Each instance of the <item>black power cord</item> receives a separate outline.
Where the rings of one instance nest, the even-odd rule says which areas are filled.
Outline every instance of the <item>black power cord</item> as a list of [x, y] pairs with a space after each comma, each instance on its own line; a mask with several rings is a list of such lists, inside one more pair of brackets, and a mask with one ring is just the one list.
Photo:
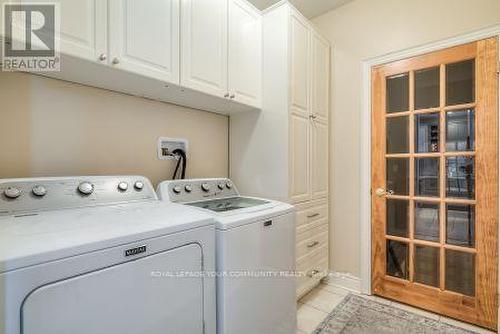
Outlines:
[[185, 151], [181, 149], [176, 149], [171, 153], [178, 158], [175, 170], [172, 179], [176, 179], [177, 178], [177, 174], [182, 163], [181, 171], [180, 175], [180, 179], [185, 179], [187, 160]]

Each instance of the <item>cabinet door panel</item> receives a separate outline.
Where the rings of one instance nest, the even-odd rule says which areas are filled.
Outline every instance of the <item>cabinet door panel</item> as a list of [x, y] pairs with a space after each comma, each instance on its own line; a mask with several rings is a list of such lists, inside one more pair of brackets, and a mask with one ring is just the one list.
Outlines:
[[328, 125], [321, 122], [315, 121], [312, 127], [312, 163], [311, 161], [312, 169], [312, 192], [313, 198], [318, 198], [327, 196], [328, 190], [328, 168], [329, 164]]
[[262, 36], [261, 15], [244, 1], [238, 0], [230, 0], [229, 5], [229, 45], [228, 60], [229, 64], [228, 75], [228, 86], [231, 93], [235, 95], [234, 99], [239, 102], [257, 107], [260, 107], [261, 95], [261, 50]]
[[[97, 0], [61, 1], [58, 1], [60, 10], [60, 27], [59, 31], [60, 37], [60, 48], [62, 53], [94, 61], [98, 61], [99, 55], [107, 53], [107, 47], [106, 43], [107, 39], [107, 1]], [[39, 0], [24, 0], [20, 3], [47, 3], [47, 1]]]
[[309, 53], [310, 37], [309, 27], [298, 17], [292, 14], [291, 19], [290, 35], [291, 33], [291, 103], [294, 111], [303, 113], [306, 116], [309, 112], [309, 107], [310, 67], [310, 57]]
[[[111, 0], [110, 13], [111, 20], [110, 25], [111, 32], [110, 49], [111, 64], [116, 67], [140, 74], [178, 84], [179, 70], [179, 0], [150, 0], [145, 4], [137, 0]], [[118, 63], [112, 62], [116, 57]]]
[[181, 5], [181, 33], [182, 37], [181, 44], [181, 85], [213, 95], [224, 96], [227, 92], [227, 0], [182, 0]]
[[317, 34], [313, 34], [312, 37], [312, 107], [312, 113], [315, 114], [324, 120], [328, 119], [329, 108], [330, 84], [329, 86], [330, 68], [330, 48], [327, 42]]
[[300, 202], [310, 199], [310, 148], [310, 122], [308, 118], [298, 114], [292, 113], [290, 117], [290, 169], [290, 195], [292, 202]]

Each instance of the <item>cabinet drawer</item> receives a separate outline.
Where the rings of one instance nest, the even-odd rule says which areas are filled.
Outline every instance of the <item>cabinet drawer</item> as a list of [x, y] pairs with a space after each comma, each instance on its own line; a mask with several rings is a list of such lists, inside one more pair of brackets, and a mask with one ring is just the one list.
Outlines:
[[303, 208], [299, 206], [298, 207], [296, 224], [297, 228], [297, 233], [301, 233], [307, 230], [315, 227], [321, 224], [321, 221], [328, 218], [328, 208], [326, 202], [322, 202], [321, 204]]
[[313, 268], [315, 264], [320, 263], [318, 262], [323, 262], [325, 259], [328, 260], [328, 245], [323, 245], [325, 246], [320, 247], [315, 250], [312, 251], [308, 254], [297, 260], [297, 271], [299, 271], [304, 272]]
[[[297, 270], [301, 272], [296, 281], [297, 293], [297, 297], [300, 298], [318, 284], [319, 284], [320, 280], [327, 275], [328, 267], [328, 256], [326, 256], [320, 252], [316, 256], [310, 257], [306, 257], [299, 266], [303, 268]], [[327, 252], [326, 248], [322, 251]]]
[[329, 238], [328, 233], [328, 224], [324, 223], [319, 226], [305, 232], [297, 236], [296, 256], [299, 261], [302, 257], [312, 253], [317, 249], [326, 247], [328, 250], [328, 242]]
[[328, 260], [323, 260], [322, 262], [318, 262], [315, 266], [308, 271], [307, 275], [300, 276], [297, 281], [297, 293], [298, 299], [304, 295], [317, 285], [319, 284], [321, 279], [325, 277], [325, 274], [328, 269]]
[[328, 222], [326, 219], [322, 219], [317, 221], [317, 225], [307, 230], [300, 232], [297, 231], [296, 236], [296, 242], [299, 243], [307, 239], [315, 236], [324, 232], [328, 231], [329, 227]]

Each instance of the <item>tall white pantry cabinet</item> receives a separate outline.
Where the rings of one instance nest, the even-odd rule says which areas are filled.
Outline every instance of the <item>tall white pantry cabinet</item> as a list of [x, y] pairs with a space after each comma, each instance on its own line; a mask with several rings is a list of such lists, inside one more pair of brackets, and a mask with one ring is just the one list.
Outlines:
[[294, 204], [297, 209], [296, 223], [297, 227], [296, 244], [297, 271], [305, 273], [297, 279], [297, 293], [299, 298], [314, 287], [327, 274], [329, 266], [329, 214], [328, 210], [329, 184], [329, 145], [330, 45], [295, 8], [286, 2], [282, 2], [263, 13], [263, 31], [262, 112], [232, 115], [230, 121], [230, 175], [243, 194], [272, 198]]

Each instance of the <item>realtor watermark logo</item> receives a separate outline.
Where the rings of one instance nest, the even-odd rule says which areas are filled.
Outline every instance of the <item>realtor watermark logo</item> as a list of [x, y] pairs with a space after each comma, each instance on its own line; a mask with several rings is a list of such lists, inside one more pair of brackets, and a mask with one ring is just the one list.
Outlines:
[[2, 13], [4, 25], [3, 27], [2, 56], [2, 71], [20, 71], [37, 72], [60, 71], [59, 32], [60, 30], [59, 3], [24, 3], [22, 4], [4, 4]]

